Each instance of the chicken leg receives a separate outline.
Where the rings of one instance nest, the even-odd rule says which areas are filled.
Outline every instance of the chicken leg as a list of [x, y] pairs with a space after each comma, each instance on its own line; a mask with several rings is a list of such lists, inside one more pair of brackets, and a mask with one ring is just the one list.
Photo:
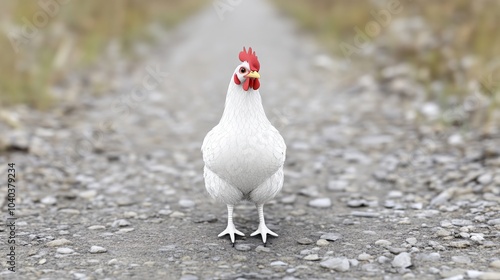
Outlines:
[[267, 227], [265, 223], [263, 208], [263, 204], [256, 204], [257, 208], [259, 217], [259, 225], [257, 230], [250, 235], [254, 236], [260, 233], [264, 244], [265, 246], [267, 243], [267, 234], [269, 234], [273, 236], [278, 236], [277, 234], [272, 231], [268, 228]]
[[234, 224], [233, 221], [233, 211], [234, 205], [227, 204], [228, 214], [228, 221], [226, 229], [217, 236], [220, 237], [221, 237], [229, 233], [231, 241], [234, 247], [235, 239], [235, 234], [242, 236], [246, 236], [243, 233], [236, 229]]

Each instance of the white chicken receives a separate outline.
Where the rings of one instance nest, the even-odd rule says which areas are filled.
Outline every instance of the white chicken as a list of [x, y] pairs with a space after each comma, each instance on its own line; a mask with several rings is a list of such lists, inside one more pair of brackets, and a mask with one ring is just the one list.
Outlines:
[[260, 86], [259, 75], [260, 64], [257, 57], [250, 47], [247, 53], [244, 47], [239, 54], [239, 58], [242, 63], [236, 68], [228, 87], [224, 111], [220, 122], [206, 135], [201, 149], [203, 154], [205, 186], [212, 198], [227, 204], [228, 216], [227, 228], [218, 235], [219, 237], [229, 234], [234, 247], [235, 235], [245, 236], [242, 232], [236, 229], [232, 218], [234, 205], [242, 200], [248, 200], [255, 203], [258, 211], [259, 221], [258, 229], [250, 235], [253, 236], [260, 234], [265, 245], [268, 235], [279, 236], [266, 226], [264, 216], [263, 205], [275, 197], [282, 188], [284, 176], [283, 169], [286, 153], [286, 145], [278, 130], [270, 123], [265, 114], [258, 89]]

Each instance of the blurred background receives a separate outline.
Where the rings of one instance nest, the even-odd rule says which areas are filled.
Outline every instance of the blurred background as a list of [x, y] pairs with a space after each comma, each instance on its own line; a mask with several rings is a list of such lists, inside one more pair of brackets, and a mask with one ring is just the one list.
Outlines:
[[[296, 0], [292, 1], [270, 0], [284, 13], [296, 19], [305, 32], [312, 33], [334, 54], [348, 63], [356, 63], [374, 71], [378, 79], [383, 80], [395, 75], [403, 75], [414, 82], [416, 88], [400, 90], [406, 95], [418, 90], [420, 94], [442, 106], [456, 106], [468, 96], [479, 91], [489, 98], [487, 110], [481, 110], [481, 123], [490, 122], [498, 117], [500, 66], [500, 34], [497, 29], [500, 23], [500, 2], [495, 0], [467, 1], [402, 1]], [[85, 1], [80, 2], [62, 1], [19, 1], [9, 0], [0, 2], [1, 25], [4, 36], [0, 36], [0, 46], [3, 51], [0, 60], [0, 107], [21, 103], [37, 109], [49, 109], [57, 106], [61, 98], [68, 98], [67, 89], [75, 73], [90, 72], [98, 60], [106, 55], [123, 56], [132, 61], [145, 52], [143, 46], [152, 45], [163, 36], [162, 30], [167, 30], [199, 9], [212, 5], [221, 4], [225, 1], [191, 0], [184, 1], [136, 0]], [[90, 77], [87, 82], [95, 85], [94, 94], [100, 94], [110, 90], [105, 81]]]

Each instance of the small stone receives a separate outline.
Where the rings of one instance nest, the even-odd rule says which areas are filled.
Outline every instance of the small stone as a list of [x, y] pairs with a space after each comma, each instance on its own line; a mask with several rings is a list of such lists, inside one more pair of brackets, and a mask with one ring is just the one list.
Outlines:
[[396, 256], [395, 257], [392, 262], [392, 266], [396, 268], [406, 268], [412, 266], [412, 263], [410, 254], [406, 252], [401, 252], [403, 253], [400, 253]]
[[80, 198], [89, 199], [93, 199], [97, 194], [97, 190], [92, 189], [90, 190], [83, 191], [79, 193], [78, 192], [78, 196], [82, 197]]
[[260, 245], [256, 247], [255, 251], [258, 252], [270, 252], [271, 250], [270, 248], [262, 246], [263, 245]]
[[500, 269], [500, 260], [496, 260], [492, 261], [489, 265], [491, 267], [495, 268]]
[[417, 241], [417, 239], [413, 237], [409, 237], [411, 238], [407, 238], [406, 241], [407, 243], [413, 246], [414, 245], [416, 245]]
[[335, 241], [341, 238], [341, 235], [336, 233], [327, 233], [322, 235], [321, 234], [320, 239], [324, 239], [328, 241]]
[[132, 224], [128, 221], [124, 219], [117, 219], [119, 220], [115, 220], [112, 224], [112, 227], [125, 227], [130, 225]]
[[181, 218], [185, 216], [185, 214], [181, 212], [177, 211], [175, 211], [168, 217], [175, 218]]
[[347, 202], [347, 206], [353, 208], [363, 207], [368, 206], [368, 204], [366, 200], [360, 199], [353, 199], [355, 200], [350, 200]]
[[465, 240], [459, 240], [461, 241], [456, 241], [450, 242], [450, 246], [452, 247], [459, 248], [466, 248], [470, 246], [472, 244], [469, 241]]
[[453, 225], [458, 226], [466, 226], [474, 224], [471, 222], [473, 221], [462, 219], [452, 219], [451, 222]]
[[295, 203], [297, 196], [294, 194], [286, 196], [281, 199], [281, 203], [286, 204], [291, 204]]
[[382, 246], [382, 247], [386, 247], [391, 245], [393, 244], [389, 241], [387, 240], [383, 240], [384, 239], [380, 240], [377, 240], [375, 243], [375, 245]]
[[180, 201], [179, 199], [179, 203], [178, 201], [180, 207], [185, 208], [192, 208], [197, 204], [193, 201], [188, 199], [181, 199]]
[[456, 263], [467, 264], [471, 263], [471, 261], [470, 257], [466, 256], [452, 256], [452, 261]]
[[71, 244], [72, 242], [66, 239], [57, 239], [46, 243], [46, 245], [50, 247], [54, 247], [66, 245]]
[[329, 244], [329, 242], [327, 240], [323, 239], [319, 239], [316, 243], [317, 246], [328, 246]]
[[103, 248], [105, 247], [97, 246], [91, 246], [90, 250], [88, 251], [93, 254], [99, 253], [103, 253], [107, 252], [107, 249]]
[[57, 253], [62, 254], [70, 254], [74, 253], [74, 250], [66, 247], [61, 247], [63, 248], [58, 248], [57, 251]]
[[93, 230], [98, 230], [105, 229], [105, 226], [101, 225], [94, 225], [89, 227], [86, 229]]
[[304, 260], [313, 261], [321, 260], [320, 259], [318, 255], [319, 254], [309, 254], [311, 255], [306, 255], [308, 256], [304, 257]]
[[330, 198], [316, 198], [318, 199], [314, 199], [310, 201], [309, 201], [308, 205], [312, 207], [319, 208], [328, 208], [332, 206]]
[[168, 209], [162, 209], [158, 211], [159, 216], [160, 215], [167, 216], [171, 214], [172, 214], [173, 211]]
[[451, 232], [445, 229], [438, 229], [440, 230], [436, 231], [436, 235], [439, 237], [443, 237], [450, 236], [451, 234]]
[[361, 253], [358, 257], [357, 260], [362, 261], [367, 261], [373, 258], [372, 257], [370, 254], [365, 253]]
[[390, 259], [384, 256], [380, 256], [377, 260], [380, 264], [382, 264], [386, 263], [390, 261]]
[[236, 246], [235, 244], [235, 249], [239, 251], [247, 251], [251, 250], [251, 247], [247, 244], [237, 244]]
[[344, 191], [345, 191], [348, 186], [348, 182], [344, 180], [336, 180], [334, 181], [330, 181], [327, 186], [328, 190], [333, 191], [339, 192]]
[[44, 258], [42, 259], [37, 263], [41, 265], [42, 265], [46, 263], [48, 261]]
[[490, 173], [485, 173], [477, 178], [477, 181], [482, 185], [487, 185], [492, 182], [493, 178], [492, 174]]
[[490, 225], [500, 225], [500, 218], [496, 219], [492, 219], [487, 222], [489, 226]]
[[298, 243], [302, 245], [308, 245], [313, 243], [313, 240], [312, 240], [308, 238], [301, 238], [297, 240], [297, 244]]
[[43, 198], [39, 201], [42, 203], [46, 205], [55, 205], [57, 203], [57, 199], [55, 197], [51, 196], [48, 196]]
[[273, 266], [287, 266], [288, 264], [284, 262], [280, 261], [274, 261], [273, 263], [272, 261], [270, 265]]
[[431, 252], [433, 253], [425, 254], [420, 254], [418, 255], [418, 259], [429, 262], [436, 262], [440, 260], [441, 258], [440, 254], [436, 252]]
[[392, 253], [395, 254], [399, 254], [403, 252], [404, 252], [408, 251], [404, 248], [394, 247], [390, 246], [386, 248]]
[[331, 269], [336, 270], [334, 271], [344, 272], [348, 271], [350, 268], [350, 264], [348, 259], [346, 258], [330, 258], [320, 263], [320, 266], [324, 268]]

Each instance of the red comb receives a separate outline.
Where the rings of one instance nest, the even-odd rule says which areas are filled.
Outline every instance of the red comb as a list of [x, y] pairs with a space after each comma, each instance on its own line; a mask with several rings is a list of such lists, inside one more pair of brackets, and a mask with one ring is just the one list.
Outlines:
[[260, 67], [260, 62], [259, 64], [258, 58], [255, 54], [255, 52], [252, 52], [252, 48], [250, 47], [247, 52], [244, 46], [242, 51], [239, 54], [239, 58], [241, 62], [246, 61], [249, 63], [251, 72], [252, 71], [259, 71]]

